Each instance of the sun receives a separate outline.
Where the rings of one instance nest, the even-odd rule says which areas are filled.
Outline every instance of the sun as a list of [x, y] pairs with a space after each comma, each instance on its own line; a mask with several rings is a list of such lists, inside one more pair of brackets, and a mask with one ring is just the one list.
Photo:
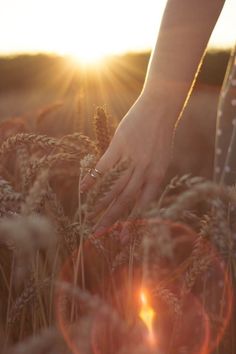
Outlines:
[[[76, 0], [69, 0], [70, 6], [70, 16], [67, 17], [66, 22], [66, 26], [60, 26], [60, 28], [55, 39], [54, 44], [55, 49], [58, 48], [59, 53], [70, 56], [76, 61], [86, 66], [90, 65], [101, 65], [105, 58], [120, 52], [120, 44], [123, 38], [113, 33], [114, 29], [106, 12], [109, 2], [102, 0], [98, 2], [93, 0], [87, 0], [83, 2]], [[58, 13], [62, 18], [62, 13], [66, 11], [65, 7], [63, 6], [58, 8]], [[115, 27], [118, 31], [118, 26]]]
[[83, 37], [81, 35], [79, 40], [74, 42], [67, 41], [69, 42], [62, 42], [61, 53], [62, 54], [70, 57], [74, 63], [80, 64], [84, 66], [100, 66], [104, 64], [107, 58], [111, 56], [111, 55], [115, 55], [115, 51], [112, 47], [110, 43], [104, 39], [102, 35], [99, 37], [94, 35], [93, 30], [87, 28]]
[[77, 62], [84, 66], [99, 66], [103, 64], [108, 56], [108, 55], [109, 54], [104, 51], [97, 51], [96, 49], [92, 48], [87, 48], [77, 52], [75, 51], [70, 54], [71, 58], [72, 56], [73, 61]]
[[104, 61], [105, 57], [105, 55], [101, 55], [98, 53], [89, 52], [87, 53], [83, 53], [81, 54], [77, 57], [77, 55], [74, 57], [78, 59], [78, 61], [85, 65], [96, 65], [100, 64]]

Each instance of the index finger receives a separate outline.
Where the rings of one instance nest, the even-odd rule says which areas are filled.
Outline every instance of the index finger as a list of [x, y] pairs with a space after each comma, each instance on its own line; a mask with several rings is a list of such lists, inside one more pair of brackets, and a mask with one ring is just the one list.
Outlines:
[[83, 193], [90, 189], [94, 184], [104, 173], [108, 171], [119, 161], [119, 154], [113, 151], [112, 154], [108, 149], [105, 153], [100, 159], [96, 165], [95, 168], [91, 169], [84, 177], [81, 182], [80, 188], [80, 192]]

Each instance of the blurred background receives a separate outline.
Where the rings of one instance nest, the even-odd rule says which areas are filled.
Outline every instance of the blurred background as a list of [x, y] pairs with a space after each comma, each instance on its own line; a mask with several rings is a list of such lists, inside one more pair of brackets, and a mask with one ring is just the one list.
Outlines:
[[[155, 43], [166, 2], [166, 0], [109, 0], [66, 0], [0, 0], [0, 125], [0, 139], [4, 140], [9, 135], [22, 131], [29, 131], [58, 136], [78, 130], [93, 137], [92, 118], [96, 107], [105, 105], [107, 111], [111, 117], [111, 125], [115, 127], [137, 98], [142, 88], [151, 51]], [[213, 159], [217, 101], [232, 46], [236, 38], [235, 22], [236, 4], [235, 0], [227, 0], [211, 38], [200, 74], [191, 97], [183, 115], [176, 134], [173, 163], [169, 175], [188, 173], [211, 177]]]

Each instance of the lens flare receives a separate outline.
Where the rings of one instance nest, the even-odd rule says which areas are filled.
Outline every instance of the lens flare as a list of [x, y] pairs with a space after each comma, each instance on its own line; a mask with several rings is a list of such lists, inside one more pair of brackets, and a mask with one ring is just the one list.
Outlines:
[[149, 305], [147, 296], [145, 291], [143, 289], [140, 294], [141, 308], [140, 313], [139, 311], [139, 316], [142, 320], [146, 326], [148, 330], [148, 337], [151, 344], [152, 342], [152, 345], [155, 341], [155, 338], [153, 328], [153, 321], [156, 314], [152, 307]]

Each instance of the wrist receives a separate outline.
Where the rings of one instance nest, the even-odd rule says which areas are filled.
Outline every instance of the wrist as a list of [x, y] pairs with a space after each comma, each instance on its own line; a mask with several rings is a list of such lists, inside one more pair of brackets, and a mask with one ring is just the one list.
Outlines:
[[164, 116], [168, 119], [170, 124], [174, 127], [180, 115], [189, 96], [191, 92], [191, 90], [186, 83], [177, 82], [179, 83], [158, 80], [158, 82], [151, 82], [150, 78], [145, 84], [140, 96], [147, 102], [152, 106], [158, 107], [164, 112]]
[[147, 120], [150, 119], [155, 121], [157, 127], [165, 127], [167, 132], [169, 131], [172, 133], [174, 129], [179, 116], [180, 111], [178, 109], [174, 108], [171, 102], [171, 98], [164, 97], [164, 95], [159, 95], [153, 94], [145, 90], [140, 95], [136, 103], [141, 105], [146, 110], [148, 114], [145, 114]]

